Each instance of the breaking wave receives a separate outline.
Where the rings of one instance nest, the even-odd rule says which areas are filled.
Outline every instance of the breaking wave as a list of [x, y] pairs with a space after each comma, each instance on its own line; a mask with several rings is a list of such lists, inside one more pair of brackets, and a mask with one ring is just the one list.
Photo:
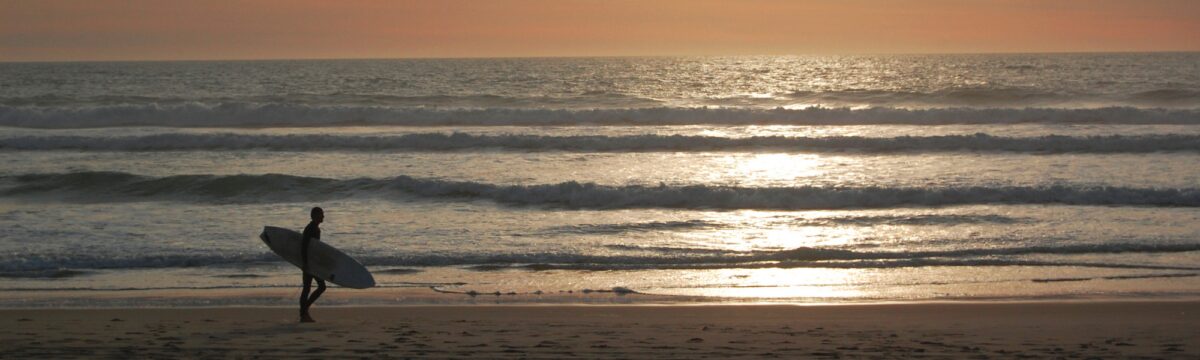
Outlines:
[[806, 219], [795, 219], [794, 223], [811, 226], [848, 226], [891, 225], [944, 225], [967, 224], [1008, 224], [1029, 223], [1033, 219], [991, 214], [985, 215], [930, 214], [915, 215], [842, 216]]
[[[863, 226], [886, 225], [931, 226], [938, 225], [977, 224], [991, 223], [996, 224], [1030, 223], [1032, 219], [990, 214], [986, 215], [928, 214], [918, 215], [886, 215], [840, 216], [813, 218], [782, 218], [770, 223], [775, 225], [826, 226]], [[706, 230], [736, 228], [743, 224], [706, 220], [680, 220], [676, 221], [661, 221], [618, 223], [579, 224], [551, 227], [543, 229], [543, 233], [579, 235], [616, 234], [644, 232]], [[632, 248], [617, 247], [628, 250]]]
[[1077, 109], [1057, 108], [955, 108], [909, 109], [885, 107], [857, 108], [812, 107], [799, 109], [780, 108], [698, 107], [656, 107], [612, 109], [497, 108], [469, 109], [359, 105], [320, 105], [297, 103], [203, 102], [159, 103], [56, 106], [24, 106], [0, 105], [0, 126], [56, 129], [137, 126], [192, 127], [233, 127], [246, 128], [269, 127], [311, 127], [377, 125], [398, 126], [479, 126], [524, 125], [532, 126], [615, 125], [845, 125], [898, 124], [920, 125], [1038, 123], [1069, 124], [1200, 124], [1200, 110], [1122, 107]]
[[[351, 251], [360, 262], [370, 267], [399, 267], [461, 266], [480, 271], [506, 269], [549, 270], [554, 269], [583, 270], [696, 269], [802, 267], [833, 268], [880, 268], [938, 266], [1071, 266], [1200, 271], [1200, 267], [1162, 266], [1156, 265], [1023, 259], [1015, 256], [1028, 255], [1063, 255], [1141, 253], [1170, 253], [1200, 251], [1200, 244], [1158, 244], [1114, 243], [1098, 245], [1041, 246], [1004, 248], [981, 248], [958, 250], [903, 252], [847, 250], [836, 248], [799, 248], [775, 251], [727, 251], [710, 249], [654, 248], [661, 255], [591, 255], [575, 253], [524, 253], [381, 255], [376, 252], [361, 254]], [[8, 254], [0, 263], [0, 271], [21, 274], [68, 271], [63, 269], [167, 268], [172, 267], [214, 266], [276, 262], [282, 261], [272, 254], [143, 255], [81, 254], [46, 256]]]
[[747, 187], [706, 185], [660, 186], [630, 185], [617, 186], [574, 182], [527, 185], [507, 185], [408, 177], [335, 179], [274, 174], [258, 175], [185, 175], [154, 177], [115, 172], [76, 172], [59, 174], [32, 174], [0, 177], [0, 184], [8, 185], [0, 193], [5, 196], [48, 196], [84, 202], [165, 200], [213, 203], [241, 203], [315, 201], [355, 197], [370, 198], [412, 196], [445, 199], [484, 199], [507, 205], [528, 206], [548, 206], [583, 209], [657, 208], [790, 210], [962, 205], [969, 204], [1038, 204], [1200, 207], [1200, 188], [1145, 188], [1077, 186], [1069, 185], [984, 187], [979, 186], [918, 188], [914, 187], [831, 187], [809, 186], [785, 187]]
[[963, 87], [929, 91], [877, 90], [797, 91], [789, 94], [789, 98], [807, 103], [832, 104], [870, 104], [874, 106], [960, 107], [1018, 107], [1022, 106], [1047, 107], [1068, 107], [1074, 104], [1116, 104], [1134, 106], [1164, 107], [1177, 106], [1187, 107], [1200, 105], [1200, 91], [1175, 88], [1163, 88], [1153, 90], [1111, 94], [1094, 93], [1090, 94], [1069, 93], [1045, 89], [1006, 87]]
[[685, 220], [683, 221], [662, 221], [631, 223], [601, 224], [583, 224], [552, 227], [545, 230], [548, 232], [554, 233], [575, 234], [616, 234], [638, 232], [667, 231], [707, 229], [716, 229], [729, 227], [731, 225], [713, 221], [699, 220]]
[[639, 108], [661, 106], [661, 101], [650, 98], [611, 92], [597, 91], [574, 94], [554, 94], [532, 95], [510, 94], [505, 95], [489, 94], [465, 94], [451, 95], [441, 94], [409, 95], [369, 93], [297, 93], [262, 95], [218, 96], [157, 96], [135, 95], [100, 95], [86, 96], [51, 94], [28, 96], [0, 97], [0, 106], [52, 107], [83, 106], [169, 106], [195, 104], [243, 104], [249, 106], [265, 106], [275, 104], [296, 104], [308, 106], [366, 106], [404, 108], [481, 109], [488, 108], [512, 109], [533, 108]]
[[672, 135], [588, 136], [487, 135], [424, 133], [393, 136], [274, 135], [218, 134], [167, 134], [120, 137], [65, 136], [31, 136], [0, 139], [0, 149], [19, 150], [162, 151], [237, 150], [302, 151], [453, 151], [487, 149], [531, 151], [621, 152], [682, 151], [729, 151], [762, 150], [800, 152], [941, 152], [964, 151], [996, 152], [1077, 153], [1139, 153], [1173, 151], [1200, 151], [1200, 136], [1192, 135], [1087, 136], [1079, 137], [1054, 135], [1035, 137], [1001, 137], [984, 134], [917, 137], [908, 136], [885, 138], [852, 136], [806, 137], [765, 136], [742, 138]]

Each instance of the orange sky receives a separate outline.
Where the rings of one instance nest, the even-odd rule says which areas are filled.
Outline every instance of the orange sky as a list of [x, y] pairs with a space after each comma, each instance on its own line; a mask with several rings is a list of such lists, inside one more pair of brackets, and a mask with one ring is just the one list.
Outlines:
[[327, 0], [238, 0], [216, 1], [110, 0], [0, 0], [0, 61], [73, 60], [460, 57], [786, 54], [1134, 51], [1200, 51], [1200, 0], [573, 0], [433, 0], [423, 1]]

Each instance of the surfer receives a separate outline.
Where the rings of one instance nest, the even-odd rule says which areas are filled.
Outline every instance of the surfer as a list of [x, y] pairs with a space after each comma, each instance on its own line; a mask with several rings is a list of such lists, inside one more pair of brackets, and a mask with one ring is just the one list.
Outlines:
[[[325, 281], [310, 274], [308, 264], [308, 249], [311, 239], [320, 240], [320, 231], [319, 224], [323, 222], [324, 217], [323, 210], [319, 207], [313, 207], [310, 214], [311, 221], [304, 229], [302, 235], [301, 253], [303, 277], [303, 289], [300, 298], [300, 322], [316, 322], [309, 314], [309, 308], [320, 296], [325, 291], [326, 287]], [[317, 283], [317, 289], [310, 294], [311, 283], [315, 279]]]

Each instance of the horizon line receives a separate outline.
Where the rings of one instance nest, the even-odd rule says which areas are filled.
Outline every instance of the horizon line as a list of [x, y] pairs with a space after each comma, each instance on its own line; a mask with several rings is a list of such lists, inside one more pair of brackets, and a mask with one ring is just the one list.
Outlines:
[[110, 60], [94, 59], [66, 60], [0, 60], [0, 63], [10, 64], [29, 63], [125, 63], [148, 62], [241, 62], [274, 61], [366, 61], [389, 60], [465, 60], [542, 59], [564, 59], [677, 58], [761, 57], [794, 57], [871, 56], [911, 56], [934, 55], [1044, 55], [1133, 54], [1173, 54], [1200, 53], [1200, 50], [1155, 50], [1149, 51], [1132, 50], [1128, 51], [1017, 51], [1007, 52], [1003, 51], [989, 52], [914, 52], [874, 53], [869, 52], [855, 53], [766, 54], [741, 54], [673, 55], [569, 55], [499, 56], [424, 56], [402, 57], [311, 57], [289, 58], [213, 58], [169, 59], [114, 59]]

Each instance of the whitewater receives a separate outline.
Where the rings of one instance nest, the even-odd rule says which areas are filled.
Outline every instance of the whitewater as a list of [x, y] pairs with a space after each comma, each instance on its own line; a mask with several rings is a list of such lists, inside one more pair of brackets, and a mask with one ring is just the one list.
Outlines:
[[[788, 303], [890, 301], [1188, 298], [1200, 296], [1200, 119], [1200, 55], [1192, 53], [1060, 54], [620, 58], [34, 63], [0, 63], [0, 228], [0, 288], [4, 307], [146, 305], [292, 304], [290, 299], [257, 296], [262, 289], [292, 289], [299, 277], [255, 238], [264, 225], [302, 228], [312, 205], [327, 210], [326, 239], [374, 271], [381, 291], [401, 293], [361, 301], [412, 303], [474, 302], [481, 293], [502, 302], [775, 301]], [[241, 294], [213, 301], [214, 294]]]

